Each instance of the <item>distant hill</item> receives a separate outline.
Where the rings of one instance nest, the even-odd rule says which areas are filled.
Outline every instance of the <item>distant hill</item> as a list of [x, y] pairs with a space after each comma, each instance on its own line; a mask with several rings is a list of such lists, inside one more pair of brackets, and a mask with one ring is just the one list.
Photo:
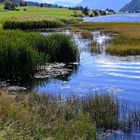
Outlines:
[[83, 0], [82, 2], [77, 5], [81, 6], [86, 7], [86, 6], [91, 9], [100, 9], [104, 10], [108, 8], [111, 9], [115, 9], [113, 10], [119, 11], [123, 6], [129, 2], [131, 1], [129, 0]]
[[132, 0], [132, 1], [125, 5], [120, 11], [123, 12], [127, 12], [125, 11], [129, 12], [133, 12], [140, 11], [140, 0]]

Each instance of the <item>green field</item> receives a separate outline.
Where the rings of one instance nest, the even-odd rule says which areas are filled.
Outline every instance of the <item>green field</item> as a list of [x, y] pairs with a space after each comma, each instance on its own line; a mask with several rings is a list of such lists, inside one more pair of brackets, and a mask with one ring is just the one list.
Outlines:
[[[73, 11], [71, 10], [66, 9], [54, 8], [37, 7], [33, 6], [20, 7], [16, 8], [20, 10], [18, 11], [4, 10], [3, 7], [3, 5], [0, 5], [0, 11], [1, 9], [0, 15], [0, 19], [7, 17], [18, 16], [38, 16], [36, 15], [40, 16], [57, 17], [70, 17], [73, 13]], [[26, 11], [22, 10], [24, 9], [28, 9]]]
[[[0, 5], [0, 22], [1, 24], [3, 20], [6, 20], [10, 18], [16, 18], [23, 19], [21, 18], [30, 19], [38, 19], [36, 18], [43, 19], [56, 19], [54, 18], [61, 19], [66, 19], [73, 18], [72, 15], [73, 15], [73, 11], [71, 10], [66, 9], [54, 8], [38, 7], [32, 6], [20, 7], [16, 8], [20, 10], [19, 11], [5, 10], [4, 11], [3, 5]], [[25, 9], [27, 10], [24, 10]]]

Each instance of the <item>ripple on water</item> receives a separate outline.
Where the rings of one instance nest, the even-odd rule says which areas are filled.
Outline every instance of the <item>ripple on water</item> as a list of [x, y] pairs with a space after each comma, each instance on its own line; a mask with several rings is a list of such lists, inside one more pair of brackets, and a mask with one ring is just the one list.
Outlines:
[[[67, 31], [67, 34], [71, 35], [73, 39], [76, 43], [78, 46], [80, 53], [80, 65], [77, 70], [77, 71], [70, 75], [69, 78], [65, 79], [58, 79], [52, 78], [53, 80], [43, 86], [43, 87], [38, 85], [36, 89], [37, 89], [38, 92], [46, 92], [59, 94], [60, 93], [66, 96], [73, 94], [80, 96], [85, 96], [90, 93], [90, 94], [94, 94], [96, 92], [102, 93], [107, 92], [116, 94], [117, 96], [127, 100], [129, 102], [136, 102], [138, 103], [138, 99], [137, 102], [134, 97], [140, 98], [140, 93], [139, 95], [140, 89], [140, 57], [118, 57], [114, 56], [106, 55], [105, 51], [108, 46], [109, 40], [113, 37], [109, 34], [105, 34], [101, 33], [98, 31], [93, 32], [93, 36], [92, 40], [84, 39], [79, 35], [81, 34], [71, 34]], [[90, 46], [92, 42], [96, 42], [99, 47], [101, 47], [101, 54], [95, 54], [90, 51]]]

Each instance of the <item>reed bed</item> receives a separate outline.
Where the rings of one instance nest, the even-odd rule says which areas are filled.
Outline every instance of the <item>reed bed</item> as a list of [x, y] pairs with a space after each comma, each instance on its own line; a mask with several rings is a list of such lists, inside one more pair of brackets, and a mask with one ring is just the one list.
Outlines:
[[[24, 93], [17, 93], [13, 95], [8, 93], [7, 91], [1, 91], [0, 97], [0, 119], [1, 117], [0, 126], [0, 138], [3, 139], [20, 140], [25, 139], [29, 140], [34, 139], [48, 139], [67, 140], [80, 139], [97, 140], [97, 132], [105, 132], [118, 130], [122, 130], [124, 132], [131, 132], [133, 125], [133, 121], [137, 121], [139, 125], [139, 115], [140, 113], [136, 112], [130, 113], [127, 109], [128, 113], [123, 114], [120, 120], [119, 114], [121, 106], [116, 98], [111, 95], [107, 94], [101, 95], [96, 94], [96, 95], [80, 99], [76, 97], [69, 97], [64, 99], [60, 96], [56, 96], [48, 94]], [[125, 108], [123, 105], [123, 109]], [[126, 112], [126, 110], [123, 111]]]
[[118, 35], [111, 40], [109, 48], [107, 49], [107, 53], [112, 54], [110, 55], [127, 56], [133, 55], [131, 56], [140, 55], [140, 24], [138, 23], [80, 23], [82, 24], [77, 24], [76, 27], [77, 28], [89, 30], [101, 30], [101, 32], [106, 32], [112, 34], [116, 34]]
[[44, 20], [28, 20], [30, 21], [26, 20], [15, 20], [9, 19], [11, 20], [7, 20], [3, 21], [3, 25], [2, 23], [3, 29], [14, 29], [29, 30], [35, 29], [50, 28], [55, 28], [64, 27], [65, 25], [64, 23], [59, 20], [48, 20], [50, 19]]
[[82, 112], [79, 107], [77, 100], [73, 98], [73, 100], [67, 99], [66, 103], [60, 99], [59, 101], [57, 100], [60, 98], [56, 98], [49, 95], [39, 95], [34, 93], [26, 94], [28, 93], [22, 94], [16, 94], [14, 99], [11, 94], [10, 95], [3, 93], [1, 93], [0, 104], [0, 115], [1, 119], [0, 124], [0, 137], [1, 139], [20, 140], [25, 140], [23, 139], [30, 140], [47, 139], [68, 140], [81, 139], [96, 140], [96, 130], [93, 123], [92, 124], [92, 119], [90, 115], [87, 113], [86, 114]]
[[87, 30], [82, 30], [77, 28], [73, 28], [72, 27], [71, 32], [76, 33], [80, 33], [83, 38], [86, 39], [91, 39], [92, 37], [92, 32]]
[[96, 42], [93, 42], [91, 46], [91, 51], [97, 54], [100, 54], [101, 52], [100, 48], [97, 44]]
[[140, 47], [139, 46], [135, 46], [121, 45], [112, 45], [114, 46], [109, 46], [106, 51], [108, 54], [120, 56], [131, 56], [129, 55], [133, 56], [140, 55]]
[[19, 76], [25, 77], [23, 76], [28, 76], [38, 70], [39, 70], [40, 66], [44, 65], [48, 62], [73, 62], [78, 60], [78, 52], [77, 48], [75, 44], [68, 36], [60, 34], [54, 34], [46, 36], [43, 35], [39, 33], [28, 33], [16, 30], [17, 31], [9, 30], [5, 31], [1, 30], [0, 33], [0, 65], [1, 67], [0, 76], [8, 77]]
[[81, 32], [80, 32], [82, 36], [84, 39], [88, 39], [92, 38], [92, 33], [89, 31], [85, 30], [81, 30]]
[[58, 28], [63, 27], [67, 25], [76, 23], [80, 20], [79, 19], [69, 18], [64, 18], [66, 19], [60, 18], [50, 18], [46, 17], [32, 16], [33, 17], [29, 16], [24, 16], [26, 17], [13, 17], [6, 19], [5, 18], [2, 22], [2, 25], [3, 29], [12, 29], [29, 30], [37, 29], [52, 28]]

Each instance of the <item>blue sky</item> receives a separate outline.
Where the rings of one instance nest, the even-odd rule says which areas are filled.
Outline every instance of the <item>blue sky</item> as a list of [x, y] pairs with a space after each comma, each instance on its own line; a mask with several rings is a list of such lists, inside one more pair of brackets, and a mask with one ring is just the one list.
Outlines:
[[79, 3], [83, 0], [31, 0], [29, 1], [34, 1], [39, 2], [37, 1], [41, 2], [46, 3], [44, 2], [49, 3], [54, 3], [58, 1], [62, 1], [75, 4]]
[[86, 6], [91, 9], [100, 9], [105, 10], [106, 8], [110, 8], [115, 10], [117, 11], [119, 10], [126, 4], [130, 1], [132, 0], [29, 0], [27, 1], [31, 1], [43, 3], [49, 3], [61, 5], [66, 6], [74, 6], [81, 2], [82, 2], [81, 5], [81, 6], [86, 7]]

